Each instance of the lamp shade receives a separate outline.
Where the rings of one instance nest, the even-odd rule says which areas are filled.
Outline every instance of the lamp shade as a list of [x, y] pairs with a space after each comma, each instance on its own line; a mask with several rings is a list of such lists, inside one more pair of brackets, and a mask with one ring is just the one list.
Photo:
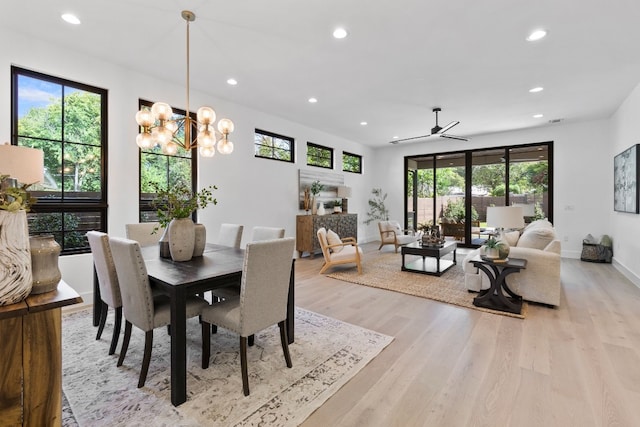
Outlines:
[[535, 214], [535, 208], [534, 204], [527, 204], [521, 203], [523, 204], [517, 203], [513, 203], [512, 206], [517, 207], [519, 207], [518, 206], [523, 208], [523, 216], [526, 217], [533, 217]]
[[524, 227], [523, 208], [520, 206], [509, 206], [505, 207], [487, 207], [487, 227], [509, 229], [518, 229]]
[[23, 184], [32, 184], [43, 181], [44, 169], [44, 156], [43, 151], [27, 147], [5, 144], [0, 146], [0, 175], [7, 175], [12, 178]]
[[337, 191], [337, 196], [342, 198], [346, 198], [351, 196], [351, 188], [346, 186], [338, 186]]

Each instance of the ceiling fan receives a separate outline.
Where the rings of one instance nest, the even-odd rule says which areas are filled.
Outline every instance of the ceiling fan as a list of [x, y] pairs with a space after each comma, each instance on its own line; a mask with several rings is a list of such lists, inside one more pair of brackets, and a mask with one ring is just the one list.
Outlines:
[[431, 129], [431, 133], [427, 135], [418, 136], [390, 141], [391, 144], [395, 144], [412, 140], [420, 139], [432, 136], [439, 136], [443, 138], [455, 139], [457, 140], [468, 141], [468, 138], [466, 138], [444, 133], [461, 122], [457, 121], [453, 121], [441, 128], [438, 124], [438, 114], [442, 109], [438, 107], [434, 107], [432, 111], [436, 114], [436, 122], [435, 126]]

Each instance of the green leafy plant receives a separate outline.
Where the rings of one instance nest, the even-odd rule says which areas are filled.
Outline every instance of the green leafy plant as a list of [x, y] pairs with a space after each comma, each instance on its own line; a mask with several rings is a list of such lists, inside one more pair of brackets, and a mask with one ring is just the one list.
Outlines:
[[321, 181], [317, 180], [313, 182], [310, 188], [311, 192], [314, 195], [312, 196], [316, 196], [324, 189], [324, 185], [319, 182]]
[[373, 197], [368, 200], [369, 208], [367, 215], [368, 219], [363, 222], [367, 225], [374, 221], [384, 220], [388, 220], [389, 216], [389, 213], [385, 205], [385, 201], [387, 197], [387, 193], [383, 193], [381, 188], [373, 188], [372, 191]]
[[503, 243], [492, 236], [486, 241], [485, 246], [490, 249], [498, 249], [503, 246]]
[[[31, 197], [28, 188], [30, 184], [19, 187], [9, 187], [0, 190], [0, 210], [4, 210], [10, 212], [15, 212], [19, 210], [24, 210], [29, 212], [32, 204], [36, 203], [37, 199]], [[6, 179], [9, 175], [0, 175], [0, 183]]]
[[333, 206], [336, 207], [341, 207], [342, 205], [342, 201], [340, 200], [336, 200], [333, 202]]
[[195, 210], [204, 208], [211, 204], [217, 205], [217, 200], [213, 196], [213, 191], [218, 189], [215, 185], [211, 185], [200, 190], [199, 192], [193, 193], [188, 185], [181, 180], [171, 188], [162, 188], [153, 183], [149, 184], [155, 189], [156, 197], [152, 203], [152, 206], [157, 209], [158, 221], [162, 228], [166, 228], [172, 219], [186, 218], [192, 215]]
[[[446, 206], [443, 211], [442, 215], [442, 219], [446, 222], [453, 223], [461, 223], [465, 221], [466, 213], [464, 199], [459, 199], [455, 200], [449, 200]], [[478, 213], [473, 205], [471, 208], [472, 221], [477, 221], [479, 217]]]

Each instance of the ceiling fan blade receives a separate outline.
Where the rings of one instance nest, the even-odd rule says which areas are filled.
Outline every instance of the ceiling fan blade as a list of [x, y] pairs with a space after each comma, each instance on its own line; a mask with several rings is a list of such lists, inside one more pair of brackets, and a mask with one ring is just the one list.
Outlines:
[[467, 141], [470, 139], [462, 137], [448, 134], [440, 134], [441, 137], [451, 139], [459, 140], [463, 141]]
[[407, 138], [390, 141], [388, 142], [391, 144], [396, 144], [402, 142], [419, 139], [426, 138], [431, 136], [431, 134], [427, 134], [429, 135], [425, 135]]
[[438, 134], [443, 134], [448, 130], [457, 125], [461, 122], [457, 121], [453, 121], [449, 123], [449, 124], [437, 131]]

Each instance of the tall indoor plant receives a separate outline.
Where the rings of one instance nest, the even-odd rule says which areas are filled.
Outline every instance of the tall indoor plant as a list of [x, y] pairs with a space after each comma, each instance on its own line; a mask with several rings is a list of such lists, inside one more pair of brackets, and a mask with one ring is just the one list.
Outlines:
[[213, 192], [218, 187], [211, 185], [203, 188], [197, 192], [193, 193], [188, 185], [184, 181], [179, 181], [172, 187], [162, 188], [155, 184], [150, 184], [155, 188], [156, 196], [152, 205], [157, 209], [158, 221], [161, 227], [166, 229], [165, 235], [168, 240], [171, 258], [176, 261], [187, 261], [192, 258], [196, 244], [196, 227], [191, 218], [192, 214], [198, 209], [202, 209], [211, 204], [217, 205], [217, 200], [213, 196]]
[[[31, 265], [31, 258], [28, 227], [26, 214], [30, 209], [35, 200], [30, 195], [28, 191], [28, 184], [21, 187], [0, 187], [0, 306], [13, 304], [23, 300], [31, 293], [33, 283]], [[9, 176], [1, 175], [0, 184]]]

